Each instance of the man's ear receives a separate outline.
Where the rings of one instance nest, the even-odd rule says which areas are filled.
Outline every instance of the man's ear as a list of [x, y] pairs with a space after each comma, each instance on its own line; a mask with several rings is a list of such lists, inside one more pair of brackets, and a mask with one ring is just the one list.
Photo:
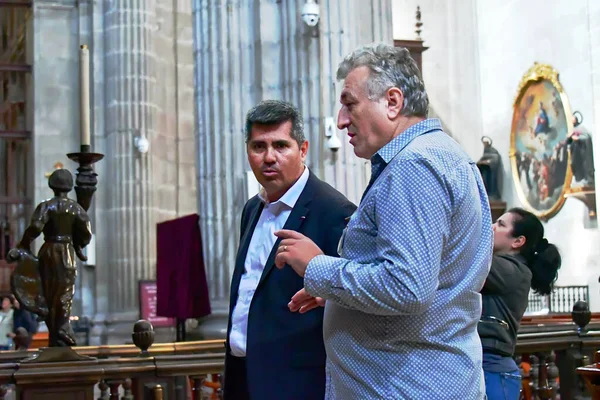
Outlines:
[[398, 117], [402, 110], [404, 102], [404, 97], [402, 92], [398, 87], [393, 87], [388, 89], [386, 93], [387, 107], [387, 111], [389, 119], [394, 119]]
[[309, 145], [309, 141], [305, 140], [300, 147], [301, 158], [303, 162], [306, 158]]

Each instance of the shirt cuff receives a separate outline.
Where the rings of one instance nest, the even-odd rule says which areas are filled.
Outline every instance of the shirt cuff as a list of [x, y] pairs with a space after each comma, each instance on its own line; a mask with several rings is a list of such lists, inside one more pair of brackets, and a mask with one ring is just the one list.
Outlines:
[[339, 258], [323, 255], [318, 255], [310, 261], [305, 272], [304, 281], [305, 290], [312, 296], [317, 297], [327, 298], [330, 291], [330, 278], [334, 275], [334, 271], [338, 268], [336, 264], [341, 261], [346, 261]]

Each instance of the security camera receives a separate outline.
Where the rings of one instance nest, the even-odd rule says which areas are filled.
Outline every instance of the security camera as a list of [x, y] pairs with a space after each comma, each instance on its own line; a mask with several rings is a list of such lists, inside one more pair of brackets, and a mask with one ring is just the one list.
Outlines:
[[139, 136], [134, 139], [134, 144], [137, 150], [142, 154], [144, 154], [148, 152], [149, 148], [149, 141], [143, 136]]
[[342, 143], [341, 142], [337, 135], [335, 133], [327, 140], [326, 144], [329, 149], [333, 152], [337, 152], [340, 148]]
[[319, 21], [320, 16], [320, 12], [319, 5], [313, 0], [308, 0], [303, 6], [301, 11], [301, 15], [303, 20], [308, 26], [313, 27], [317, 25]]
[[333, 152], [337, 152], [340, 148], [342, 144], [336, 132], [334, 118], [332, 117], [326, 117], [324, 121], [325, 127], [325, 137], [328, 138], [326, 142], [326, 146]]

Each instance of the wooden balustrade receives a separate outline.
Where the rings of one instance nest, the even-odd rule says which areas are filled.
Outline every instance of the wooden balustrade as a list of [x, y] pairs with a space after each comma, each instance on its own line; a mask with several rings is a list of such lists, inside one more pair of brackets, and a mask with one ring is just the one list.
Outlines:
[[[188, 377], [191, 381], [193, 400], [203, 399], [203, 382], [209, 375], [222, 373], [224, 365], [224, 353], [207, 353], [205, 354], [196, 354], [138, 357], [124, 357], [76, 361], [39, 363], [33, 362], [25, 362], [0, 364], [0, 385], [15, 385], [18, 398], [24, 400], [40, 398], [40, 395], [56, 397], [43, 397], [67, 399], [72, 398], [92, 399], [94, 386], [98, 384], [101, 399], [119, 400], [148, 399], [186, 399], [186, 390], [176, 393], [175, 381], [177, 377]], [[213, 398], [219, 398], [220, 391], [215, 391]], [[0, 393], [0, 400], [5, 396]], [[120, 398], [120, 391], [124, 392]]]
[[[37, 362], [29, 359], [39, 351], [0, 351], [0, 400], [4, 400], [9, 386], [17, 391], [17, 398], [23, 400], [47, 398], [77, 399], [94, 399], [94, 387], [101, 400], [118, 399], [124, 400], [141, 399], [171, 400], [186, 399], [191, 395], [194, 400], [222, 398], [221, 381], [224, 364], [224, 341], [220, 340], [190, 342], [162, 343], [151, 346], [145, 354], [141, 345], [122, 345], [74, 347], [76, 353], [90, 358], [74, 361]], [[592, 399], [600, 399], [600, 354], [596, 353], [600, 346], [600, 315], [594, 314], [587, 326], [577, 325], [567, 315], [530, 317], [523, 321], [516, 346], [517, 360], [522, 369], [523, 383], [522, 399], [574, 399], [583, 394], [592, 394]], [[596, 364], [588, 365], [591, 358], [595, 353]]]
[[[225, 344], [224, 340], [206, 340], [204, 341], [176, 342], [172, 343], [158, 343], [153, 345], [148, 351], [150, 356], [157, 355], [176, 355], [200, 353], [213, 352], [223, 352], [225, 348]], [[123, 357], [132, 357], [140, 355], [140, 349], [131, 343], [127, 345], [113, 345], [91, 346], [76, 346], [72, 348], [77, 354], [98, 358]], [[0, 363], [15, 362], [25, 359], [32, 356], [37, 353], [38, 349], [28, 349], [30, 350], [16, 351], [6, 350], [0, 352]]]
[[[224, 367], [224, 340], [216, 340], [189, 342], [163, 343], [151, 346], [153, 342], [141, 339], [144, 335], [137, 337], [133, 334], [135, 345], [124, 345], [73, 347], [71, 352], [66, 349], [49, 349], [18, 351], [0, 351], [0, 400], [5, 400], [7, 385], [14, 386], [17, 398], [23, 400], [47, 398], [76, 399], [93, 399], [95, 386], [102, 400], [165, 399], [186, 399], [189, 391], [194, 400], [201, 400], [208, 390], [213, 392], [211, 399], [221, 399], [220, 375]], [[148, 330], [153, 329], [149, 323], [144, 323]], [[49, 357], [52, 362], [41, 362]]]
[[554, 399], [559, 398], [563, 400], [575, 399], [591, 391], [585, 387], [583, 380], [578, 377], [578, 368], [587, 365], [591, 356], [600, 346], [600, 315], [596, 313], [587, 313], [584, 319], [576, 311], [571, 314], [565, 314], [528, 317], [523, 319], [516, 346], [517, 362], [520, 366], [523, 378], [522, 393], [522, 399]]
[[577, 370], [578, 374], [582, 377], [591, 396], [592, 400], [600, 400], [600, 351], [596, 351], [594, 358], [594, 363], [590, 365], [585, 365]]

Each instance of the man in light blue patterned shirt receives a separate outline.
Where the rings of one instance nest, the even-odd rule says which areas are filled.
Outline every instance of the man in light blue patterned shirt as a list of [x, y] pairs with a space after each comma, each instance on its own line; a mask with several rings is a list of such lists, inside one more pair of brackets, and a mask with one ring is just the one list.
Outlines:
[[345, 58], [338, 70], [338, 79], [345, 79], [337, 127], [347, 130], [356, 155], [371, 160], [372, 176], [358, 209], [352, 217], [340, 242], [340, 258], [327, 257], [307, 238], [296, 232], [282, 231], [275, 234], [282, 238], [275, 263], [280, 269], [289, 264], [304, 280], [305, 288], [295, 295], [289, 306], [292, 311], [305, 312], [325, 302], [324, 336], [328, 360], [326, 398], [342, 400], [361, 399], [482, 399], [485, 395], [482, 367], [482, 351], [476, 325], [481, 314], [480, 291], [488, 273], [492, 255], [493, 240], [491, 216], [487, 195], [477, 166], [451, 137], [443, 132], [439, 120], [426, 119], [428, 100], [418, 68], [406, 49], [380, 45], [360, 48]]

